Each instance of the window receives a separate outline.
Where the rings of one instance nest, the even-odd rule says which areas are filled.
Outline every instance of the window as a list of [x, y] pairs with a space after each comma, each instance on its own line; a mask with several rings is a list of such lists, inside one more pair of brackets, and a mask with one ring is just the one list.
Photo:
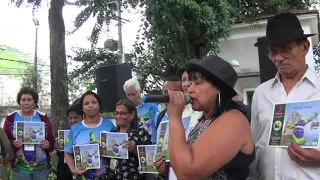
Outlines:
[[253, 95], [256, 88], [247, 88], [243, 89], [243, 100], [244, 104], [246, 104], [250, 106], [251, 106], [252, 102]]

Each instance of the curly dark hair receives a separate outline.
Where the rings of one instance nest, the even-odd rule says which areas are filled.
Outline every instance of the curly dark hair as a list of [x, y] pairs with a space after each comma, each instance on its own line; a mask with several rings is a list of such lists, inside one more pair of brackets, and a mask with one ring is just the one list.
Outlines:
[[17, 96], [17, 102], [19, 106], [20, 104], [20, 102], [22, 95], [26, 94], [30, 94], [32, 96], [36, 106], [34, 107], [37, 108], [38, 108], [39, 95], [38, 94], [35, 89], [34, 89], [30, 87], [22, 87], [18, 93]]
[[[83, 109], [83, 102], [85, 97], [89, 95], [91, 95], [95, 97], [98, 102], [99, 106], [100, 106], [100, 110], [99, 111], [103, 110], [102, 109], [102, 102], [100, 97], [95, 93], [91, 91], [88, 91], [86, 92], [81, 96], [79, 104], [80, 104], [81, 109]], [[78, 99], [75, 101], [79, 101]]]
[[69, 106], [66, 112], [66, 114], [68, 117], [70, 112], [75, 112], [79, 115], [82, 116], [83, 114], [83, 110], [82, 112], [80, 104], [73, 104]]

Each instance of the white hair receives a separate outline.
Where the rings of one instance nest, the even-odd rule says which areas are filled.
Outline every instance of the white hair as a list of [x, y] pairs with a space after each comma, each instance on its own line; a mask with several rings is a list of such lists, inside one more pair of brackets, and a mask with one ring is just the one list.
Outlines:
[[141, 90], [141, 88], [139, 83], [137, 79], [136, 78], [132, 78], [128, 80], [124, 83], [123, 88], [123, 90], [126, 92], [129, 87], [134, 87], [139, 93]]

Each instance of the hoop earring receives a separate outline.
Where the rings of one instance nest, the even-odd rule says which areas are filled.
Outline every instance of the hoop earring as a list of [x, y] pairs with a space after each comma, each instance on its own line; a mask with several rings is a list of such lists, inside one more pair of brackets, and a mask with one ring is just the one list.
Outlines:
[[218, 95], [218, 106], [220, 109], [220, 103], [221, 99], [220, 96], [220, 92]]

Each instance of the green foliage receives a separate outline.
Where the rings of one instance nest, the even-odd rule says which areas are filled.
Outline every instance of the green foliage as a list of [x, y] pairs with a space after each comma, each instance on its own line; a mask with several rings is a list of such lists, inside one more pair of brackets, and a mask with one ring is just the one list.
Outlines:
[[79, 48], [78, 49], [74, 49], [74, 54], [73, 56], [69, 56], [70, 59], [74, 61], [74, 62], [81, 63], [81, 65], [77, 65], [75, 69], [69, 74], [69, 78], [71, 82], [75, 82], [75, 84], [80, 84], [84, 86], [87, 90], [91, 90], [95, 88], [95, 78], [96, 80], [95, 72], [96, 68], [97, 68], [101, 66], [113, 64], [117, 64], [119, 58], [118, 54], [107, 51], [101, 48], [96, 48], [91, 50], [87, 49]]
[[298, 0], [268, 0], [264, 1], [256, 0], [235, 0], [229, 0], [229, 1], [236, 10], [237, 20], [237, 22], [245, 22], [250, 23], [254, 22], [256, 18], [263, 15], [267, 15], [296, 10], [308, 10], [312, 6], [319, 3], [319, 1], [317, 0], [304, 0], [306, 1]]
[[[22, 81], [21, 86], [24, 87], [33, 87], [34, 85], [34, 75], [35, 77], [34, 69], [34, 65], [31, 65], [27, 66], [27, 69], [23, 71], [23, 73], [21, 77], [22, 77]], [[42, 91], [42, 79], [41, 75], [38, 70], [37, 77], [37, 91], [40, 92]]]
[[116, 14], [117, 10], [116, 3], [114, 3], [114, 0], [78, 0], [76, 4], [77, 5], [83, 7], [83, 9], [77, 16], [74, 22], [74, 30], [73, 30], [68, 34], [72, 34], [82, 27], [83, 24], [91, 17], [92, 17], [96, 18], [96, 22], [93, 28], [90, 36], [89, 39], [92, 44], [92, 46], [95, 46], [99, 38], [99, 36], [102, 31], [104, 25], [108, 26], [110, 24], [111, 20], [116, 20], [117, 18]]
[[182, 65], [192, 58], [200, 58], [204, 56], [208, 53], [215, 54], [219, 53], [219, 40], [228, 38], [232, 25], [237, 22], [254, 23], [258, 17], [267, 14], [271, 14], [293, 10], [306, 10], [313, 4], [319, 1], [283, 0], [269, 0], [265, 1], [253, 0], [154, 0], [132, 0], [128, 3], [145, 8], [145, 16], [142, 21], [135, 46], [135, 63], [140, 69], [138, 75], [140, 82], [145, 85], [145, 89], [149, 91], [155, 88], [159, 88], [158, 84], [152, 82], [159, 82], [167, 76], [174, 75], [177, 67]]
[[[232, 25], [236, 22], [240, 22], [253, 23], [257, 16], [265, 14], [275, 13], [298, 9], [308, 9], [313, 2], [309, 1], [289, 0], [268, 0], [266, 1], [252, 0], [172, 0], [128, 0], [122, 2], [121, 6], [127, 9], [130, 5], [133, 7], [141, 7], [145, 8], [144, 14], [134, 47], [135, 51], [134, 62], [135, 66], [134, 70], [137, 74], [142, 86], [147, 91], [151, 91], [157, 89], [162, 85], [161, 80], [168, 76], [175, 75], [176, 70], [187, 62], [190, 58], [200, 58], [204, 56], [208, 53], [217, 54], [219, 51], [219, 40], [228, 38]], [[79, 29], [90, 16], [97, 17], [97, 21], [90, 36], [90, 40], [94, 46], [104, 25], [109, 25], [111, 20], [116, 20], [116, 4], [109, 0], [92, 0], [88, 1], [84, 0], [79, 0], [77, 5], [84, 7], [82, 11], [77, 17], [75, 23], [75, 30]]]
[[236, 18], [234, 9], [227, 0], [206, 0], [208, 1], [180, 0], [161, 1], [157, 0], [149, 0], [145, 1], [140, 1], [140, 6], [146, 6], [145, 17], [142, 21], [140, 32], [137, 37], [137, 41], [135, 45], [136, 58], [135, 62], [138, 67], [142, 66], [142, 70], [138, 73], [138, 77], [141, 82], [146, 85], [145, 90], [149, 91], [159, 87], [160, 82], [155, 86], [154, 81], [159, 82], [166, 76], [175, 75], [177, 69], [192, 58], [200, 58], [204, 56], [209, 52], [216, 53], [219, 51], [219, 40], [223, 38], [227, 39], [229, 35], [229, 31]]

